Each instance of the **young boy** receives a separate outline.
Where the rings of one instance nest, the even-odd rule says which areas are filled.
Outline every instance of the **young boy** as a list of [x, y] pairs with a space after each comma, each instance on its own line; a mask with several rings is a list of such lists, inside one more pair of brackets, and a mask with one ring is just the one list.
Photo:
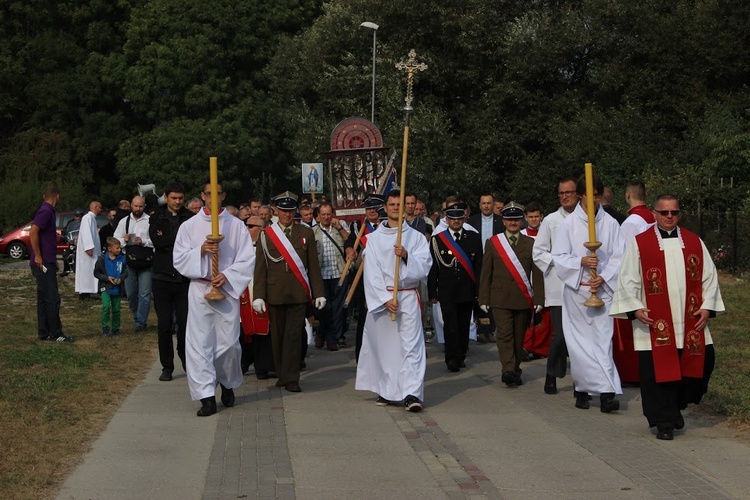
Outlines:
[[[121, 245], [117, 238], [109, 237], [105, 240], [107, 252], [98, 258], [94, 270], [95, 277], [99, 279], [102, 304], [101, 317], [103, 336], [108, 337], [120, 334], [120, 319], [121, 297], [120, 286], [127, 275], [127, 268], [125, 258], [121, 253]], [[110, 327], [110, 312], [111, 314], [111, 330]]]

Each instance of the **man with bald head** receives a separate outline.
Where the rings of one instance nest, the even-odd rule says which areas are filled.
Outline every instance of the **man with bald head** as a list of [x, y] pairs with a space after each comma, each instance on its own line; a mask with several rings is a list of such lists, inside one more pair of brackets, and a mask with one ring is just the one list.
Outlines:
[[134, 332], [141, 332], [146, 330], [148, 316], [151, 304], [153, 265], [153, 244], [149, 234], [149, 215], [144, 212], [146, 203], [144, 198], [136, 195], [131, 202], [131, 213], [119, 222], [114, 235], [120, 242], [124, 250], [129, 270], [125, 283], [129, 307], [134, 319]]
[[79, 298], [84, 299], [93, 293], [97, 293], [98, 289], [98, 280], [93, 273], [94, 267], [98, 258], [101, 253], [100, 243], [96, 218], [102, 211], [102, 204], [98, 201], [92, 201], [89, 206], [89, 211], [82, 217], [76, 249], [76, 264], [75, 291], [79, 294]]

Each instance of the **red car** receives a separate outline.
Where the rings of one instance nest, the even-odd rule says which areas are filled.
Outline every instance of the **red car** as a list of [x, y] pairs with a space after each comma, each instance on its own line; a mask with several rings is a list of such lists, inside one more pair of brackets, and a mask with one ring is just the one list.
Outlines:
[[[29, 254], [30, 242], [30, 233], [32, 222], [29, 223], [4, 235], [0, 239], [0, 254], [6, 254], [14, 259], [27, 258]], [[56, 214], [57, 240], [57, 253], [60, 254], [68, 247], [68, 242], [61, 234], [67, 223], [75, 217], [75, 212], [62, 212]], [[97, 226], [100, 228], [108, 223], [108, 215], [104, 212], [97, 217]]]

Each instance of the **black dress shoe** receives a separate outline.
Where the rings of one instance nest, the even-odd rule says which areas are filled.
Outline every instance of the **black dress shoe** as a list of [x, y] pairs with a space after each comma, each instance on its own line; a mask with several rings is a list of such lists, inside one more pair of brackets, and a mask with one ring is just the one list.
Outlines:
[[674, 426], [674, 429], [679, 430], [683, 429], [685, 425], [685, 422], [683, 416], [680, 414], [679, 418], [677, 422]]
[[197, 416], [201, 417], [213, 415], [213, 414], [217, 413], [217, 409], [216, 400], [214, 396], [209, 397], [200, 399], [202, 406], [197, 412]]
[[590, 409], [589, 397], [588, 393], [582, 392], [577, 392], [576, 397], [575, 407], [581, 409]]
[[291, 383], [287, 383], [285, 387], [287, 391], [292, 392], [301, 392], [301, 388], [297, 382], [289, 382]]
[[657, 433], [656, 438], [660, 440], [673, 440], [674, 438], [673, 431], [673, 427], [668, 425], [657, 425]]
[[501, 376], [501, 381], [506, 384], [506, 386], [510, 388], [515, 387], [517, 387], [516, 378], [516, 374], [513, 372], [503, 372]]
[[547, 375], [545, 380], [544, 389], [545, 394], [557, 394], [558, 392], [556, 385], [556, 377], [551, 375]]
[[276, 387], [283, 387], [285, 386], [284, 382], [283, 384], [279, 378], [275, 384]]
[[615, 399], [615, 393], [602, 393], [600, 396], [600, 411], [603, 413], [609, 413], [613, 411], [619, 410], [620, 405], [619, 401]]
[[167, 369], [163, 369], [161, 374], [159, 378], [160, 381], [172, 381], [173, 379], [172, 370]]
[[456, 359], [450, 359], [446, 361], [446, 363], [447, 367], [450, 372], [459, 372], [460, 370], [460, 362]]
[[228, 408], [234, 406], [235, 402], [235, 397], [233, 389], [224, 387], [226, 386], [221, 385], [222, 392], [221, 395], [221, 401], [224, 406]]
[[269, 374], [266, 372], [262, 372], [256, 371], [255, 375], [258, 380], [266, 380], [270, 378]]
[[514, 379], [515, 383], [517, 386], [521, 386], [523, 385], [523, 381], [520, 373], [515, 373], [514, 375]]

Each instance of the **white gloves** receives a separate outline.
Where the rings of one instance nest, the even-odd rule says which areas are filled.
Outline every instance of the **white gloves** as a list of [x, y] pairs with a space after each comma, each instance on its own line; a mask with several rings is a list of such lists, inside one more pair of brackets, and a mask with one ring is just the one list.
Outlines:
[[490, 306], [488, 305], [480, 305], [480, 308], [483, 312], [488, 313], [490, 308]]
[[260, 314], [261, 314], [265, 313], [266, 309], [266, 304], [264, 300], [259, 298], [253, 301], [252, 306], [255, 311]]
[[319, 297], [315, 299], [314, 304], [316, 309], [321, 310], [325, 307], [326, 303], [326, 299], [323, 297]]
[[538, 314], [539, 313], [542, 311], [543, 307], [544, 306], [538, 305], [537, 304], [534, 308], [534, 313]]

